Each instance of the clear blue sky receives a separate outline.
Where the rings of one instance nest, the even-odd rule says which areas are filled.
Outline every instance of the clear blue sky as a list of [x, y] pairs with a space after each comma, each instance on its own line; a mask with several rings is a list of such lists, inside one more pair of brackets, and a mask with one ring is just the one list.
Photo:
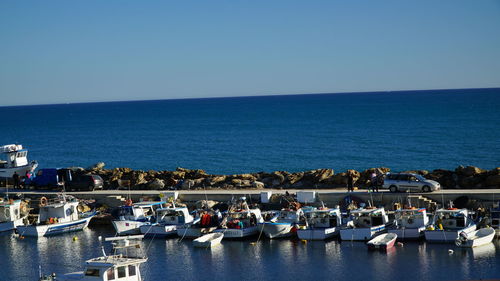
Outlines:
[[68, 1], [59, 1], [0, 1], [0, 105], [32, 104], [101, 101], [285, 94], [418, 89], [500, 87], [500, 0], [468, 1], [453, 0], [443, 1], [381, 1], [275, 1]]

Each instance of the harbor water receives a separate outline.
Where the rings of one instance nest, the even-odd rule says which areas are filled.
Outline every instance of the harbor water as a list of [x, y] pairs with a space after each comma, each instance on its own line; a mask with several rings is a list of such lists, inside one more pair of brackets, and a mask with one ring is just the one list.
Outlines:
[[[444, 280], [491, 279], [500, 277], [500, 244], [498, 239], [492, 244], [470, 249], [459, 248], [452, 244], [431, 244], [423, 242], [406, 242], [401, 246], [397, 246], [387, 251], [369, 251], [363, 242], [337, 241], [317, 241], [304, 243], [300, 241], [287, 239], [277, 240], [262, 239], [254, 244], [258, 237], [241, 241], [223, 241], [221, 245], [207, 249], [193, 247], [192, 240], [175, 238], [149, 239], [142, 240], [149, 260], [140, 267], [145, 281], [170, 280], [348, 280]], [[98, 240], [98, 236], [114, 236], [114, 229], [109, 225], [90, 228], [80, 232], [45, 238], [29, 238], [21, 239], [13, 237], [11, 233], [0, 235], [0, 280], [37, 281], [40, 265], [43, 272], [59, 274], [82, 271], [85, 260], [102, 255], [101, 244]], [[110, 244], [103, 242], [106, 251], [110, 251]], [[454, 251], [451, 255], [449, 249]]]

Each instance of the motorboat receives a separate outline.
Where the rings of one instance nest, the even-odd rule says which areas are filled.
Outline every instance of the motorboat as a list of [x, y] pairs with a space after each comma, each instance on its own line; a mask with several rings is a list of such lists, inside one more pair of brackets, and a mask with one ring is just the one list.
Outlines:
[[489, 227], [487, 228], [483, 228], [468, 233], [464, 232], [461, 232], [455, 242], [457, 246], [462, 247], [467, 247], [469, 248], [482, 246], [491, 243], [495, 236], [495, 230]]
[[325, 240], [339, 234], [342, 223], [342, 216], [340, 211], [337, 207], [336, 209], [321, 207], [323, 208], [316, 208], [308, 209], [304, 211], [304, 215], [306, 219], [306, 226], [300, 227], [297, 231], [298, 238], [302, 240]]
[[187, 224], [177, 226], [177, 235], [182, 238], [188, 238], [192, 239], [200, 237], [204, 235], [212, 232], [219, 227], [220, 223], [222, 220], [222, 216], [221, 212], [217, 211], [209, 210], [200, 210], [196, 212], [196, 217], [192, 223], [185, 223]]
[[434, 215], [432, 223], [428, 226], [424, 232], [426, 241], [431, 242], [438, 242], [453, 243], [458, 238], [460, 233], [463, 232], [467, 234], [472, 231], [476, 230], [476, 225], [470, 217], [467, 209], [448, 208], [446, 209], [442, 208], [437, 210]]
[[157, 209], [156, 214], [154, 218], [154, 222], [141, 225], [140, 228], [141, 233], [148, 236], [161, 237], [173, 235], [177, 234], [177, 227], [182, 226], [186, 224], [192, 223], [194, 219], [189, 212], [187, 207], [176, 207], [174, 203], [173, 205], [165, 208]]
[[21, 177], [24, 177], [27, 172], [33, 172], [39, 164], [35, 161], [29, 162], [27, 155], [29, 150], [23, 148], [23, 146], [19, 144], [10, 144], [6, 145], [0, 146], [0, 178], [12, 178], [15, 172]]
[[389, 220], [384, 208], [366, 207], [368, 208], [361, 208], [350, 212], [350, 218], [346, 226], [340, 229], [340, 235], [342, 240], [361, 241], [365, 241], [369, 240], [376, 235], [385, 231], [388, 224]]
[[16, 227], [24, 224], [23, 221], [27, 218], [28, 214], [28, 210], [27, 205], [24, 201], [20, 200], [4, 199], [0, 198], [0, 232], [16, 229]]
[[429, 218], [425, 208], [409, 208], [407, 209], [401, 209], [394, 212], [395, 216], [394, 225], [388, 228], [388, 232], [391, 233], [397, 234], [398, 239], [405, 240], [415, 239], [419, 239], [424, 237], [424, 232], [426, 228], [429, 223]]
[[39, 214], [37, 219], [34, 223], [26, 225], [21, 225], [17, 226], [17, 233], [21, 236], [28, 236], [37, 237], [57, 235], [62, 233], [82, 230], [88, 226], [89, 222], [96, 213], [95, 211], [85, 212], [81, 212], [79, 206], [79, 201], [72, 196], [62, 194], [50, 201], [43, 197], [41, 198], [39, 208]]
[[276, 238], [280, 238], [289, 237], [295, 234], [297, 230], [300, 223], [304, 221], [304, 213], [299, 204], [297, 205], [291, 203], [291, 206], [278, 212], [278, 214], [269, 221], [264, 222], [261, 224], [263, 233], [270, 239]]
[[140, 226], [150, 223], [154, 221], [154, 217], [157, 209], [165, 208], [168, 204], [164, 201], [146, 201], [133, 203], [129, 198], [125, 203], [125, 205], [119, 207], [112, 211], [112, 214], [115, 219], [112, 222], [113, 225], [118, 235], [126, 235], [141, 234]]
[[261, 213], [260, 209], [255, 207], [250, 208], [246, 202], [244, 197], [243, 197], [235, 203], [231, 205], [227, 213], [227, 215], [223, 220], [220, 227], [213, 232], [220, 232], [224, 233], [224, 239], [246, 238], [258, 234], [261, 228], [258, 224], [264, 222]]
[[224, 236], [224, 233], [219, 232], [217, 233], [212, 233], [206, 234], [200, 237], [193, 240], [193, 246], [198, 247], [208, 248], [214, 246], [219, 245]]
[[144, 236], [140, 235], [134, 236], [129, 236], [105, 238], [105, 241], [111, 241], [113, 245], [113, 255], [106, 255], [103, 248], [103, 256], [90, 259], [85, 262], [85, 267], [84, 271], [65, 274], [60, 276], [53, 274], [41, 277], [40, 280], [47, 280], [68, 281], [72, 280], [103, 281], [108, 281], [112, 280], [121, 281], [143, 281], [140, 269], [140, 265], [148, 261], [142, 250], [141, 240]]
[[397, 238], [398, 238], [398, 235], [394, 233], [383, 233], [373, 238], [367, 242], [367, 245], [369, 249], [379, 249], [386, 250], [393, 247]]

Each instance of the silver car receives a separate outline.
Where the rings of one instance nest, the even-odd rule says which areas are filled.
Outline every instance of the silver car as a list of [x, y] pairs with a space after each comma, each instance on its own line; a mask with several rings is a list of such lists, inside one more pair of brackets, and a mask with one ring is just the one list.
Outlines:
[[409, 190], [409, 191], [426, 192], [436, 191], [441, 189], [440, 184], [435, 181], [426, 179], [422, 176], [417, 174], [409, 173], [388, 173], [385, 177], [383, 187], [388, 189], [392, 192], [404, 191]]

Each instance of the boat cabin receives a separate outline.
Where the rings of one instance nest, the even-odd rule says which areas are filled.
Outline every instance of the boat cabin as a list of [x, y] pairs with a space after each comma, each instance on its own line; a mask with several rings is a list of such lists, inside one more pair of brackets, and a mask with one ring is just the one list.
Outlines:
[[434, 216], [433, 221], [434, 225], [439, 227], [441, 225], [444, 230], [455, 230], [464, 228], [469, 226], [472, 222], [469, 216], [468, 209], [447, 208], [449, 209], [441, 209], [437, 210]]
[[260, 209], [250, 209], [246, 210], [238, 210], [229, 212], [227, 218], [227, 222], [226, 224], [228, 228], [240, 229], [255, 226], [259, 223], [263, 223], [264, 221], [262, 217]]
[[309, 210], [304, 213], [308, 226], [315, 228], [327, 228], [340, 226], [342, 223], [342, 218], [340, 210], [338, 209], [321, 208], [319, 209]]
[[401, 209], [395, 211], [395, 220], [398, 227], [405, 228], [416, 228], [420, 227], [425, 226], [429, 223], [429, 218], [427, 215], [425, 208], [413, 208], [411, 209]]
[[[28, 161], [27, 156], [28, 151], [20, 145], [11, 144], [9, 145], [0, 146], [0, 169], [5, 168], [13, 168], [28, 165]], [[23, 174], [19, 176], [24, 176]]]
[[67, 222], [75, 221], [79, 219], [79, 216], [77, 208], [79, 204], [79, 201], [68, 202], [61, 201], [53, 203], [40, 207], [39, 217], [38, 220], [39, 224], [49, 224]]
[[179, 225], [193, 222], [194, 219], [189, 212], [187, 207], [172, 207], [170, 208], [165, 208], [157, 209], [156, 222], [165, 224], [170, 225]]
[[350, 215], [353, 223], [356, 228], [368, 228], [376, 226], [383, 225], [387, 224], [389, 220], [387, 215], [385, 212], [384, 208], [367, 208], [363, 209], [359, 209], [351, 211]]
[[0, 223], [5, 222], [9, 222], [21, 219], [22, 216], [21, 211], [21, 200], [6, 200], [0, 202]]
[[148, 259], [141, 259], [125, 257], [117, 255], [119, 256], [108, 256], [95, 258], [87, 261], [83, 280], [119, 281], [125, 280], [136, 281], [140, 281], [142, 280], [139, 268], [140, 263], [144, 262]]
[[303, 217], [304, 213], [302, 209], [295, 210], [291, 209], [284, 209], [280, 211], [276, 218], [276, 221], [283, 222], [299, 222], [302, 217]]
[[160, 209], [165, 208], [167, 203], [163, 201], [159, 201], [157, 202], [137, 202], [130, 206], [127, 205], [119, 207], [116, 215], [119, 220], [147, 221], [150, 217], [155, 216], [156, 210]]

